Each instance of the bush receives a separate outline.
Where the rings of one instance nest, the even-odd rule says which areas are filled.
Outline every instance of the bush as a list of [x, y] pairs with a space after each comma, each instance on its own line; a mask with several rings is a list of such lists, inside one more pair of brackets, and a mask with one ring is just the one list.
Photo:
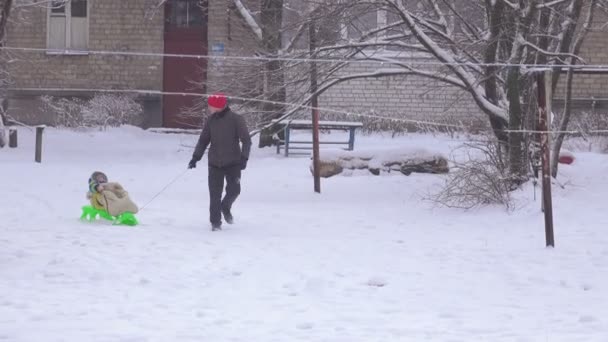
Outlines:
[[117, 127], [124, 124], [132, 123], [137, 116], [141, 115], [143, 110], [141, 105], [135, 100], [135, 96], [129, 95], [117, 95], [99, 94], [88, 100], [80, 98], [58, 98], [47, 96], [40, 97], [47, 110], [54, 114], [56, 126], [69, 128], [98, 127], [104, 129], [108, 127]]
[[484, 142], [467, 143], [458, 149], [464, 150], [464, 161], [451, 160], [455, 166], [451, 167], [444, 184], [438, 192], [430, 196], [431, 200], [441, 205], [454, 208], [469, 209], [489, 205], [498, 204], [503, 206], [508, 210], [513, 209], [513, 202], [510, 192], [518, 187], [518, 183], [509, 173], [508, 168], [503, 159], [501, 150], [497, 142], [488, 141]]
[[59, 127], [74, 128], [85, 127], [82, 115], [82, 109], [85, 103], [84, 99], [76, 98], [57, 98], [49, 96], [42, 96], [41, 99], [45, 106], [45, 109], [53, 114], [55, 119], [55, 126]]
[[592, 132], [594, 131], [608, 131], [608, 113], [602, 113], [582, 112], [581, 114], [573, 118], [569, 128], [582, 132], [580, 136], [570, 137], [564, 142], [564, 148], [574, 151], [597, 152], [604, 153], [608, 153], [608, 134], [602, 134]]

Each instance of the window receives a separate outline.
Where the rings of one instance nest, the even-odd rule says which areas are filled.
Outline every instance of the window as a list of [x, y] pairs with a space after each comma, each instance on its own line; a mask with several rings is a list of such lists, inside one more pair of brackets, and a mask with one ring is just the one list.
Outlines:
[[174, 28], [180, 28], [203, 27], [205, 21], [204, 17], [205, 17], [206, 6], [204, 1], [199, 0], [175, 0], [168, 4], [169, 6], [167, 16], [166, 14], [167, 27]]
[[53, 0], [49, 9], [48, 26], [48, 37], [47, 46], [51, 49], [63, 49], [84, 50], [88, 49], [88, 0]]
[[[356, 41], [360, 39], [364, 34], [372, 32], [376, 29], [386, 28], [366, 38], [368, 41], [376, 39], [381, 40], [397, 36], [403, 36], [404, 25], [399, 25], [395, 27], [388, 28], [389, 25], [401, 22], [401, 17], [396, 13], [383, 8], [365, 7], [363, 8], [355, 8], [354, 14], [348, 13], [340, 24], [341, 39], [345, 41], [351, 40]], [[384, 45], [373, 49], [387, 51], [403, 51], [402, 47], [388, 45]], [[401, 38], [397, 41], [404, 41], [405, 38]], [[396, 40], [393, 38], [390, 40]]]
[[[387, 26], [388, 23], [398, 21], [390, 15], [390, 13], [383, 9], [371, 9], [347, 18], [350, 22], [347, 24], [342, 23], [341, 34], [343, 39], [358, 39], [365, 33], [371, 30]], [[386, 31], [378, 33], [380, 37], [386, 35]]]

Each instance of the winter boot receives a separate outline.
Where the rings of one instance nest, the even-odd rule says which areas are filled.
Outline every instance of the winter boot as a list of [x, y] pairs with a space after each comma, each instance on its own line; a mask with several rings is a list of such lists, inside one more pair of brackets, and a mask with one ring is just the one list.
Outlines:
[[223, 216], [225, 220], [228, 224], [233, 224], [234, 220], [234, 219], [230, 211], [230, 209], [222, 209]]

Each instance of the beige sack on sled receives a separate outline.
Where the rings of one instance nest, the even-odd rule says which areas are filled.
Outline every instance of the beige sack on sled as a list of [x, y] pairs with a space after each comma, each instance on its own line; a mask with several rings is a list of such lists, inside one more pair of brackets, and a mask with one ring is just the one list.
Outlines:
[[118, 183], [114, 182], [104, 183], [100, 198], [99, 199], [101, 203], [111, 216], [117, 216], [126, 212], [129, 212], [134, 214], [138, 212], [138, 207], [130, 198], [127, 191]]

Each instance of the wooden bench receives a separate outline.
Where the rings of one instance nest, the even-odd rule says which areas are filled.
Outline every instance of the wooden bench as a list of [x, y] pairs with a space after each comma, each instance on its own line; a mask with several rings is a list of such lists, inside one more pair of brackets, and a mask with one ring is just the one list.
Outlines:
[[[290, 155], [290, 150], [311, 150], [313, 143], [312, 139], [309, 141], [294, 141], [290, 140], [291, 134], [291, 130], [312, 130], [313, 128], [312, 120], [283, 120], [282, 122], [278, 122], [278, 120], [271, 121], [284, 131], [284, 140], [279, 140], [277, 143], [277, 154], [281, 154], [281, 147], [284, 146], [284, 154], [286, 157]], [[357, 128], [360, 128], [364, 125], [360, 122], [332, 121], [319, 121], [319, 130], [340, 130], [349, 132], [349, 137], [348, 141], [320, 141], [319, 144], [332, 145], [345, 145], [345, 149], [352, 151], [354, 150], [355, 132]], [[292, 144], [298, 144], [311, 145], [309, 146], [292, 146]]]

